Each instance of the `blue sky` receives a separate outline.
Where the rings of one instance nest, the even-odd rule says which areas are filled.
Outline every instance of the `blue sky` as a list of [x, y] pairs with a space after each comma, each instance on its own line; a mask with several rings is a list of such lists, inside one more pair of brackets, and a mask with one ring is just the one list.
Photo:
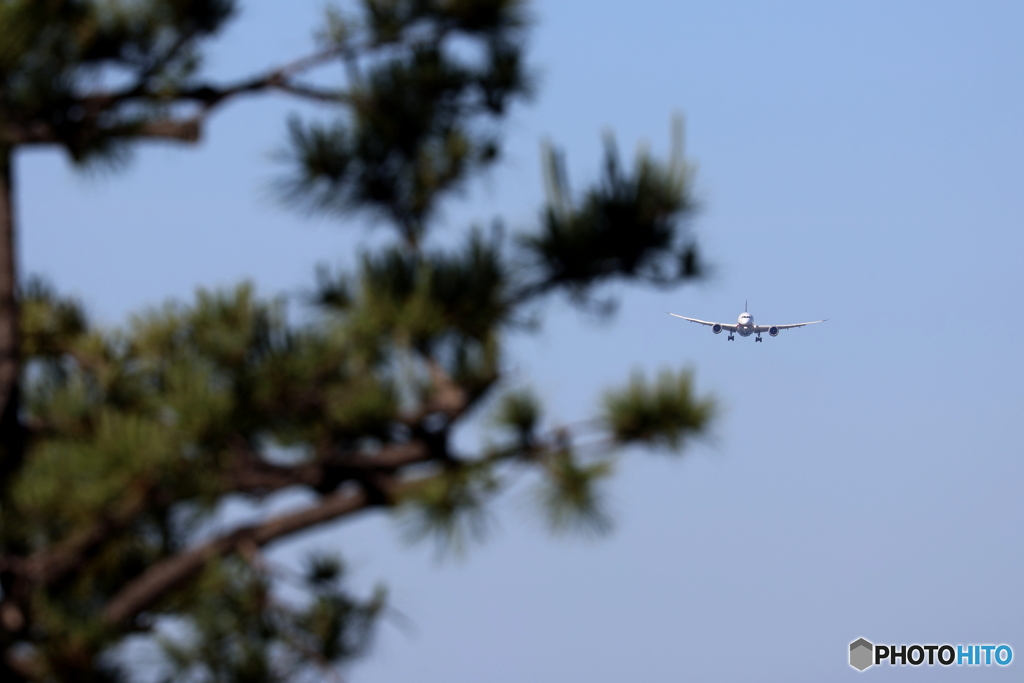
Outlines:
[[[538, 99], [511, 117], [506, 162], [444, 213], [448, 235], [500, 215], [513, 227], [529, 228], [543, 199], [538, 146], [548, 138], [564, 149], [576, 188], [597, 175], [601, 132], [613, 129], [625, 153], [646, 140], [657, 154], [667, 151], [671, 115], [683, 111], [703, 211], [693, 225], [716, 272], [707, 282], [670, 293], [623, 290], [620, 313], [600, 324], [552, 301], [541, 333], [512, 340], [514, 377], [537, 387], [555, 421], [592, 416], [602, 389], [625, 380], [633, 369], [692, 366], [701, 391], [715, 394], [723, 409], [710, 438], [677, 458], [637, 451], [625, 458], [608, 492], [618, 521], [614, 535], [597, 542], [552, 540], [530, 510], [525, 488], [501, 499], [496, 532], [462, 562], [435, 563], [430, 547], [406, 547], [390, 518], [374, 516], [311, 534], [274, 553], [286, 562], [299, 546], [338, 549], [350, 560], [356, 586], [390, 585], [393, 605], [413, 624], [384, 623], [374, 654], [348, 672], [352, 683], [410, 680], [432, 682], [763, 680], [816, 681], [863, 675], [888, 680], [925, 677], [927, 667], [856, 672], [846, 665], [847, 644], [861, 635], [876, 643], [1008, 643], [1024, 661], [1023, 497], [1021, 255], [1024, 251], [1024, 6], [1011, 2], [783, 2], [548, 0], [536, 3], [531, 56], [542, 77]], [[113, 325], [143, 306], [249, 277], [267, 294], [303, 291], [317, 262], [343, 262], [378, 237], [353, 221], [308, 220], [275, 206], [267, 191], [290, 102], [273, 98], [235, 104], [215, 117], [200, 148], [146, 147], [123, 173], [82, 178], [51, 150], [20, 156], [21, 263], [83, 299], [95, 318]], [[243, 2], [243, 14], [211, 52], [209, 71], [226, 78], [306, 52], [321, 1]], [[758, 322], [831, 321], [756, 343], [723, 337], [663, 314], [667, 310], [706, 319], [733, 320], [747, 298]], [[1005, 668], [942, 670], [947, 680], [1010, 680], [1024, 662]]]

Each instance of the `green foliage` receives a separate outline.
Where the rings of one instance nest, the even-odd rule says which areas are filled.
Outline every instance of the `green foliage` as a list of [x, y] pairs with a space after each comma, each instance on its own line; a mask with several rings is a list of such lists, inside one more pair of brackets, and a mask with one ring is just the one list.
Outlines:
[[687, 371], [677, 373], [663, 371], [653, 385], [648, 384], [641, 374], [634, 374], [626, 390], [610, 391], [605, 395], [603, 420], [616, 441], [621, 443], [638, 442], [675, 449], [679, 449], [687, 437], [702, 432], [714, 411], [714, 403], [709, 399], [698, 400], [694, 396], [691, 373]]
[[24, 289], [21, 300], [21, 308], [22, 324], [21, 328], [23, 349], [27, 357], [57, 359], [70, 342], [84, 332], [87, 323], [83, 312], [75, 302], [59, 299], [53, 291], [41, 280], [30, 280]]
[[424, 482], [405, 497], [401, 511], [406, 537], [412, 541], [435, 539], [439, 554], [452, 553], [459, 555], [466, 551], [470, 542], [484, 539], [488, 529], [487, 504], [499, 490], [499, 483], [490, 467], [470, 466], [444, 472]]
[[[454, 253], [435, 252], [424, 255], [412, 253], [398, 247], [364, 257], [361, 277], [364, 306], [351, 308], [354, 317], [360, 318], [366, 330], [403, 339], [406, 344], [420, 351], [429, 352], [445, 341], [465, 345], [486, 343], [495, 329], [506, 321], [509, 310], [507, 265], [502, 258], [501, 246], [496, 238], [487, 242], [479, 232], [473, 231], [462, 251]], [[329, 282], [319, 299], [326, 301], [332, 296], [332, 286]]]
[[[527, 20], [519, 0], [433, 1], [366, 0], [364, 20], [344, 17], [336, 9], [329, 13], [327, 34], [343, 46], [365, 44], [374, 47], [348, 62], [353, 78], [345, 95], [346, 112], [331, 124], [305, 123], [293, 118], [289, 124], [290, 146], [284, 157], [294, 171], [280, 182], [283, 197], [311, 211], [338, 211], [367, 210], [396, 224], [407, 242], [414, 245], [422, 238], [427, 222], [444, 196], [462, 187], [470, 174], [492, 163], [498, 157], [499, 141], [492, 124], [512, 102], [528, 95], [532, 87], [517, 44]], [[479, 48], [482, 58], [465, 58], [467, 43]]]
[[498, 426], [512, 430], [516, 435], [521, 446], [528, 447], [534, 442], [536, 431], [541, 415], [541, 406], [539, 400], [533, 392], [526, 389], [506, 393], [502, 398], [495, 416], [495, 421]]
[[[199, 64], [198, 44], [217, 32], [232, 15], [236, 4], [231, 0], [149, 0], [59, 1], [3, 0], [0, 5], [0, 119], [9, 126], [0, 126], [0, 143], [30, 141], [37, 135], [41, 141], [60, 142], [77, 162], [100, 158], [114, 161], [125, 153], [127, 141], [141, 132], [147, 124], [166, 116], [165, 104], [190, 84]], [[135, 84], [125, 91], [108, 90], [96, 95], [86, 95], [93, 84], [128, 80]]]
[[93, 421], [87, 440], [84, 434], [73, 434], [70, 438], [45, 440], [34, 452], [34, 456], [22, 472], [14, 501], [25, 514], [48, 519], [51, 525], [65, 524], [71, 529], [76, 522], [87, 522], [115, 503], [133, 481], [144, 474], [157, 473], [172, 467], [175, 453], [171, 442], [167, 437], [174, 434], [154, 420], [102, 409], [89, 416]]
[[195, 628], [186, 638], [164, 636], [159, 640], [175, 671], [172, 680], [248, 683], [274, 683], [305, 678], [322, 678], [331, 671], [331, 664], [350, 660], [364, 652], [370, 643], [373, 623], [385, 604], [382, 590], [363, 602], [343, 591], [341, 564], [331, 558], [319, 557], [313, 561], [315, 571], [302, 582], [311, 595], [304, 605], [291, 604], [274, 594], [272, 586], [273, 575], [256, 563], [226, 562], [210, 567], [198, 583], [194, 599], [189, 602], [187, 613]]
[[604, 174], [599, 184], [586, 192], [578, 207], [571, 197], [562, 158], [550, 148], [545, 149], [545, 166], [549, 200], [538, 234], [524, 236], [521, 240], [531, 258], [547, 273], [547, 284], [566, 286], [577, 299], [583, 300], [592, 286], [612, 277], [624, 277], [662, 287], [672, 287], [701, 273], [695, 244], [677, 228], [678, 219], [692, 212], [693, 202], [690, 193], [691, 168], [684, 160], [681, 150], [681, 126], [677, 123], [675, 149], [669, 164], [658, 163], [645, 152], [639, 153], [633, 174], [624, 176], [613, 141], [607, 142]]
[[612, 474], [612, 465], [608, 460], [602, 460], [587, 464], [582, 463], [568, 450], [557, 452], [547, 458], [545, 476], [539, 491], [539, 499], [551, 527], [556, 533], [575, 532], [591, 536], [604, 534], [611, 530], [612, 522], [598, 490], [599, 482]]

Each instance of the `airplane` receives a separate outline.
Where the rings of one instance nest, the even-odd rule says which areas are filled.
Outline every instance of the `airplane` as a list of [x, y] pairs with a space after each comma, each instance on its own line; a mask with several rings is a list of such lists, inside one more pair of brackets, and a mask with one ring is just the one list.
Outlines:
[[756, 334], [755, 342], [763, 342], [761, 334], [766, 332], [773, 337], [778, 336], [780, 330], [802, 327], [808, 325], [823, 322], [829, 319], [795, 324], [777, 325], [755, 325], [753, 316], [747, 310], [747, 301], [743, 313], [738, 316], [737, 324], [725, 324], [705, 321], [666, 312], [670, 315], [692, 322], [712, 327], [713, 333], [718, 334], [725, 330], [729, 332], [728, 341], [734, 340], [734, 334], [738, 334], [744, 338]]

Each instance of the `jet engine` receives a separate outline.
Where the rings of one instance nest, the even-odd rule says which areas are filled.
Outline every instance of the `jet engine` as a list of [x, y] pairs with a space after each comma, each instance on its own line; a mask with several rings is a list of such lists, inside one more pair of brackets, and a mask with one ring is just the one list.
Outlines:
[[[722, 331], [722, 325], [717, 323], [712, 326], [712, 330], [714, 334], [720, 334]], [[777, 329], [776, 332], [777, 334]]]
[[774, 326], [773, 326], [769, 328], [768, 332], [770, 336], [774, 337], [778, 336], [778, 335], [780, 331], [778, 327]]

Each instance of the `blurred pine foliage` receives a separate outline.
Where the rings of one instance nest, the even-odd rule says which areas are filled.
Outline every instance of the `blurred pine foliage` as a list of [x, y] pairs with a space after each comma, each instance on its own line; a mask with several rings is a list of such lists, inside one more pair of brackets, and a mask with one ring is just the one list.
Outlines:
[[[168, 680], [252, 683], [325, 679], [365, 650], [385, 603], [383, 591], [362, 599], [343, 590], [344, 567], [336, 558], [313, 556], [304, 575], [268, 564], [259, 549], [305, 529], [371, 509], [395, 509], [410, 538], [434, 537], [444, 549], [459, 551], [486, 530], [489, 504], [524, 470], [535, 473], [538, 501], [556, 532], [604, 533], [612, 525], [600, 493], [616, 459], [636, 445], [677, 451], [706, 428], [715, 411], [712, 400], [696, 396], [690, 374], [666, 371], [652, 384], [639, 375], [605, 395], [598, 419], [578, 425], [551, 425], [536, 394], [508, 384], [502, 338], [536, 318], [540, 299], [560, 292], [582, 307], [593, 307], [602, 285], [614, 281], [674, 288], [701, 273], [701, 262], [686, 226], [694, 211], [690, 168], [682, 154], [680, 129], [668, 161], [642, 154], [626, 169], [609, 141], [602, 177], [580, 194], [570, 193], [559, 153], [545, 151], [548, 202], [534, 231], [519, 235], [470, 230], [454, 250], [426, 246], [438, 205], [500, 157], [500, 123], [510, 106], [530, 96], [534, 82], [521, 54], [529, 25], [528, 7], [521, 0], [362, 0], [356, 13], [329, 10], [315, 55], [252, 80], [219, 89], [198, 82], [199, 40], [215, 33], [235, 9], [227, 0], [0, 0], [0, 147], [58, 142], [78, 161], [116, 157], [130, 143], [188, 123], [198, 127], [211, 107], [236, 94], [274, 87], [327, 104], [337, 114], [330, 123], [290, 120], [280, 195], [301, 210], [340, 214], [366, 212], [394, 229], [394, 243], [364, 256], [355, 273], [318, 272], [314, 316], [302, 325], [288, 324], [281, 301], [260, 300], [248, 285], [147, 311], [117, 331], [94, 327], [79, 305], [35, 281], [22, 288], [18, 303], [20, 445], [6, 440], [0, 501], [0, 678], [5, 681], [127, 681], [126, 667], [108, 654], [128, 636], [147, 634], [161, 641], [169, 663]], [[311, 506], [210, 537], [197, 531], [229, 495], [260, 501], [279, 491], [301, 489], [316, 495]], [[459, 452], [451, 445], [454, 431], [481, 413], [490, 396], [491, 439], [476, 452]], [[308, 68], [338, 63], [346, 77], [334, 90], [300, 79]], [[305, 599], [284, 600], [275, 585], [299, 587]], [[180, 106], [199, 106], [181, 119]], [[157, 626], [174, 623], [173, 637]]]

